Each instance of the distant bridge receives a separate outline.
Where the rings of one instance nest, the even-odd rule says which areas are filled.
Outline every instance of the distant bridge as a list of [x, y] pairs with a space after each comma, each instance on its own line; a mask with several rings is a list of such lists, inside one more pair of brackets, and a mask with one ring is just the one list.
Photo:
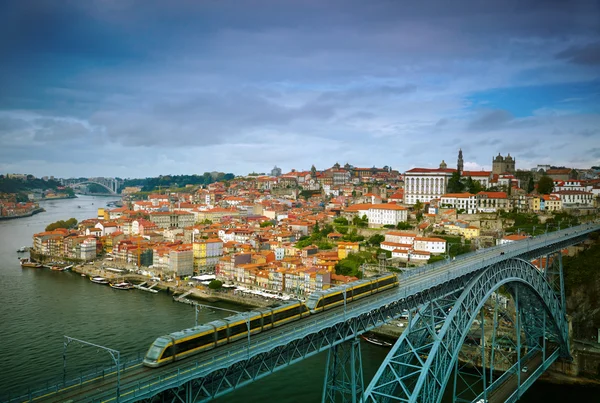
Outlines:
[[63, 179], [62, 182], [65, 186], [72, 187], [76, 185], [91, 184], [95, 184], [100, 186], [108, 190], [110, 194], [114, 195], [118, 194], [119, 187], [122, 182], [115, 178], [97, 177], [92, 178], [79, 178]]

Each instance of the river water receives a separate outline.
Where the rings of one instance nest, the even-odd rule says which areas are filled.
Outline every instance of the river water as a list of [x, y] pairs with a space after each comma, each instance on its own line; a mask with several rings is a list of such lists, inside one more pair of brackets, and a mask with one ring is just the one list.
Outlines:
[[[31, 246], [33, 233], [42, 232], [49, 223], [74, 217], [79, 220], [96, 216], [98, 207], [104, 207], [112, 198], [81, 196], [76, 199], [58, 200], [39, 203], [47, 211], [31, 217], [0, 222], [0, 342], [2, 346], [2, 358], [0, 362], [0, 398], [26, 392], [29, 387], [43, 385], [48, 381], [61, 379], [63, 371], [63, 341], [65, 335], [119, 350], [122, 356], [132, 357], [144, 352], [157, 336], [194, 325], [194, 310], [189, 306], [175, 302], [165, 293], [152, 294], [135, 290], [126, 292], [95, 284], [75, 273], [35, 269], [20, 269], [16, 251], [20, 246]], [[320, 401], [326, 358], [325, 352], [216, 400], [220, 403], [270, 402], [287, 403]], [[520, 401], [529, 402], [600, 401], [598, 390], [582, 387], [551, 385], [537, 382]], [[67, 378], [75, 377], [83, 370], [95, 366], [109, 366], [112, 362], [110, 356], [100, 349], [72, 344], [67, 348]], [[362, 352], [365, 382], [371, 379], [388, 350], [363, 343]], [[206, 322], [228, 315], [220, 310], [200, 310], [199, 322]], [[214, 304], [220, 307], [239, 310], [243, 308], [228, 304]], [[590, 395], [595, 395], [597, 399], [589, 400]]]

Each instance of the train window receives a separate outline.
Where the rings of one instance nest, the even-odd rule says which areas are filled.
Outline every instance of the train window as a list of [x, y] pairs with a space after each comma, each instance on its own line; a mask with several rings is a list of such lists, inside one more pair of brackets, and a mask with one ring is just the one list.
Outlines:
[[323, 307], [324, 305], [324, 299], [320, 299], [316, 307], [319, 308]]
[[276, 322], [283, 320], [296, 315], [298, 314], [298, 308], [297, 306], [293, 306], [280, 312], [275, 313], [273, 316], [273, 321]]
[[229, 335], [230, 337], [234, 336], [238, 334], [247, 332], [247, 323], [242, 323], [244, 324], [239, 324], [232, 327], [230, 327], [230, 331]]
[[214, 332], [210, 332], [210, 333], [191, 339], [181, 343], [177, 344], [178, 353], [188, 351], [205, 345], [214, 343]]
[[250, 329], [253, 330], [257, 328], [258, 328], [262, 327], [261, 318], [260, 316], [259, 318], [251, 320], [250, 325]]
[[370, 292], [371, 290], [370, 284], [366, 284], [366, 285], [361, 286], [354, 289], [354, 296], [358, 296], [362, 294]]
[[325, 305], [327, 305], [335, 303], [343, 300], [344, 298], [343, 294], [341, 293], [335, 295], [326, 297], [325, 300]]
[[170, 346], [166, 348], [161, 357], [161, 359], [165, 359], [173, 356], [173, 346]]
[[272, 324], [273, 319], [272, 316], [272, 312], [267, 312], [269, 313], [265, 313], [263, 317], [263, 326], [267, 326]]
[[163, 347], [152, 345], [149, 350], [146, 356], [149, 360], [157, 360], [159, 356], [162, 351]]
[[219, 330], [217, 333], [217, 340], [220, 340], [224, 338], [227, 338], [227, 328], [226, 328]]

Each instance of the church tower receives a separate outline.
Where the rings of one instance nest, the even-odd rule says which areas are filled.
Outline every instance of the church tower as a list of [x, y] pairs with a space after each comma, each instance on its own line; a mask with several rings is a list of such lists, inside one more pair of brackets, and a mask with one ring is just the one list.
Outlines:
[[463, 172], [463, 166], [464, 168], [463, 160], [462, 149], [459, 149], [457, 166], [457, 170], [461, 173]]

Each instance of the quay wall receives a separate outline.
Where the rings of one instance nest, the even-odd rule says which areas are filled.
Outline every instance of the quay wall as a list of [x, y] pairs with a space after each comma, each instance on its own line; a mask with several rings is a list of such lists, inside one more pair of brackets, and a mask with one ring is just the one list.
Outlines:
[[32, 211], [25, 214], [16, 215], [12, 216], [0, 216], [0, 220], [6, 220], [22, 218], [29, 217], [42, 212], [46, 212], [44, 208], [33, 209]]

